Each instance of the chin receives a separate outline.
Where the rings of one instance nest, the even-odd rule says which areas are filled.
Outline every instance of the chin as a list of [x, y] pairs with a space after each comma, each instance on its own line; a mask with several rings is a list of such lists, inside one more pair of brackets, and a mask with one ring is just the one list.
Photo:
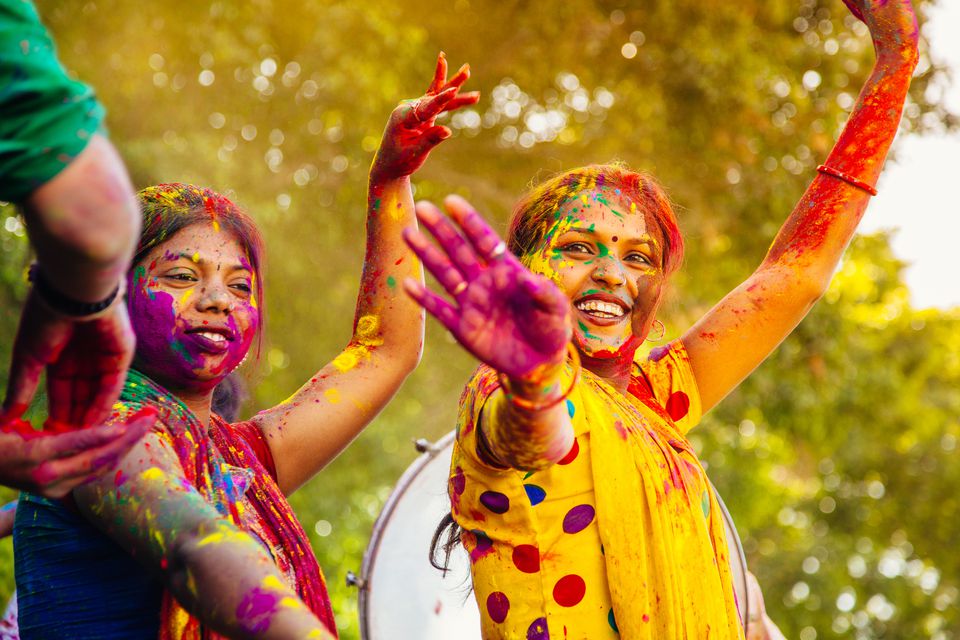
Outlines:
[[632, 360], [634, 354], [642, 341], [632, 334], [626, 337], [620, 336], [613, 338], [599, 337], [588, 338], [579, 331], [574, 331], [574, 341], [577, 348], [584, 356], [600, 360], [617, 359], [628, 357]]

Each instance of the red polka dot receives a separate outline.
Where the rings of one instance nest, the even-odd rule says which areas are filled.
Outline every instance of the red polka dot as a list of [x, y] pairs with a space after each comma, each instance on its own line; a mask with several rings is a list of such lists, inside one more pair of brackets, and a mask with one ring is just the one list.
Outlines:
[[539, 571], [540, 565], [539, 549], [532, 545], [520, 545], [515, 548], [512, 555], [514, 565], [521, 571], [525, 573], [535, 573]]
[[488, 597], [486, 603], [487, 611], [491, 619], [496, 623], [502, 623], [505, 619], [509, 611], [510, 604], [508, 598], [503, 592], [493, 592]]
[[579, 453], [579, 444], [577, 439], [575, 437], [573, 445], [570, 450], [557, 464], [561, 465], [565, 465], [569, 464], [574, 461], [577, 457]]
[[452, 489], [457, 496], [463, 493], [465, 489], [465, 476], [463, 470], [460, 466], [457, 466], [453, 475], [450, 480]]
[[571, 574], [564, 577], [557, 581], [553, 590], [553, 596], [555, 601], [560, 605], [566, 607], [571, 607], [576, 605], [583, 599], [585, 592], [585, 582], [579, 575]]
[[667, 412], [674, 421], [678, 421], [687, 415], [690, 404], [689, 397], [682, 391], [675, 391], [669, 398], [666, 404], [666, 408]]

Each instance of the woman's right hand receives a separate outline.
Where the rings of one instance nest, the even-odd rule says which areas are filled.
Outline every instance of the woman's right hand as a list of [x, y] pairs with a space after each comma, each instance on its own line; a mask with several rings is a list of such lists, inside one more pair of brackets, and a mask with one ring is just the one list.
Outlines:
[[531, 272], [506, 249], [506, 245], [469, 203], [457, 196], [447, 196], [444, 206], [463, 234], [432, 204], [423, 201], [417, 205], [418, 220], [433, 234], [439, 248], [431, 244], [421, 232], [412, 228], [404, 229], [404, 239], [452, 299], [453, 304], [409, 277], [404, 283], [407, 292], [432, 315], [475, 357], [513, 379], [521, 380], [563, 362], [571, 333], [570, 305], [568, 299], [549, 279]]
[[448, 81], [446, 56], [442, 51], [438, 57], [434, 78], [424, 95], [414, 100], [405, 100], [394, 109], [388, 121], [371, 169], [370, 176], [373, 183], [411, 175], [423, 165], [432, 149], [451, 135], [450, 129], [434, 122], [441, 113], [450, 112], [479, 101], [479, 92], [458, 93], [460, 89], [470, 76], [469, 65], [465, 64]]

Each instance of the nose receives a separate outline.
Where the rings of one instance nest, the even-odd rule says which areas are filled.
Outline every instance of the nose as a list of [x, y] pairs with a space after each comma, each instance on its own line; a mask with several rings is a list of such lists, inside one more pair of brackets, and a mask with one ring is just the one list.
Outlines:
[[596, 282], [605, 284], [610, 288], [615, 288], [621, 286], [626, 283], [627, 279], [622, 264], [615, 258], [609, 256], [604, 258], [596, 258], [593, 271], [591, 275], [592, 279]]
[[226, 286], [221, 283], [213, 283], [202, 288], [200, 293], [197, 297], [196, 303], [198, 310], [204, 311], [230, 314], [234, 308], [234, 300]]

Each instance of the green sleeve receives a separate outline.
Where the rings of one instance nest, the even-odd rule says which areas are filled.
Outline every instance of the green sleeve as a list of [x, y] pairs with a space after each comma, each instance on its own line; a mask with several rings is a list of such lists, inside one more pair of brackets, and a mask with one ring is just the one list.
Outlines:
[[0, 5], [0, 200], [16, 202], [23, 200], [34, 190], [55, 176], [84, 149], [90, 139], [101, 127], [105, 112], [89, 86], [69, 78], [56, 56], [55, 48], [32, 3], [27, 0], [4, 0]]

